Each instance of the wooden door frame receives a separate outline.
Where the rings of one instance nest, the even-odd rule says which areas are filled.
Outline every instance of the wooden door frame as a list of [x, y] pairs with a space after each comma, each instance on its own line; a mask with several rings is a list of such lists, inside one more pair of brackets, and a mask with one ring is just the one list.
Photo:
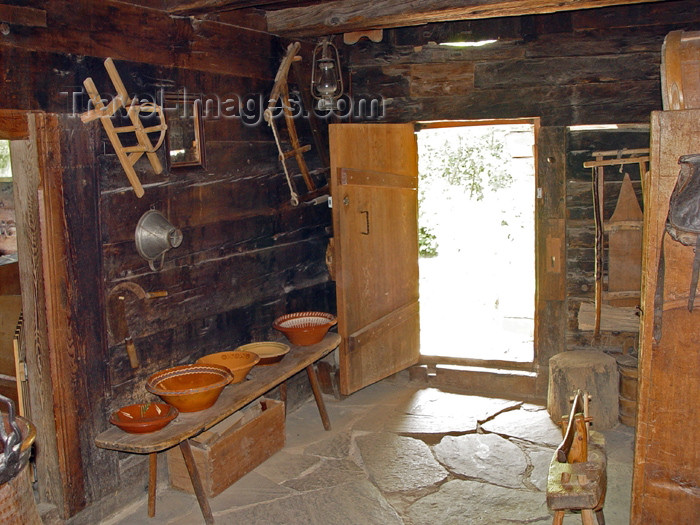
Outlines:
[[[434, 365], [451, 365], [475, 367], [493, 369], [531, 372], [536, 370], [538, 350], [538, 331], [537, 314], [539, 310], [539, 296], [535, 296], [535, 330], [533, 354], [533, 360], [529, 362], [520, 362], [484, 359], [432, 356], [421, 356], [421, 364]], [[437, 129], [463, 127], [528, 124], [532, 124], [535, 143], [535, 148], [532, 155], [535, 160], [535, 186], [539, 187], [537, 159], [537, 148], [540, 123], [540, 118], [515, 118], [511, 119], [494, 119], [460, 120], [417, 122], [416, 131], [428, 129]], [[541, 268], [536, 257], [535, 270], [535, 280], [539, 281]], [[535, 219], [535, 244], [538, 240], [538, 215], [536, 210]], [[536, 209], [539, 203], [536, 199]]]
[[452, 373], [445, 377], [444, 382], [485, 395], [507, 395], [516, 398], [546, 401], [549, 373], [548, 363], [551, 357], [566, 349], [567, 306], [566, 299], [566, 160], [567, 136], [566, 127], [542, 127], [540, 117], [501, 119], [460, 120], [417, 123], [417, 129], [474, 125], [533, 123], [535, 139], [534, 157], [536, 182], [535, 209], [535, 277], [536, 281], [535, 302], [534, 357], [533, 362], [521, 363], [492, 360], [421, 357], [420, 363], [429, 367], [441, 365], [455, 365], [460, 368], [469, 367], [475, 370], [498, 370], [482, 378], [483, 372], [476, 371], [464, 372], [456, 379]]
[[39, 502], [53, 506], [61, 517], [67, 518], [85, 506], [85, 488], [80, 447], [80, 427], [70, 362], [75, 354], [75, 342], [72, 332], [68, 267], [66, 252], [67, 246], [62, 185], [63, 167], [61, 163], [60, 134], [57, 115], [22, 110], [0, 110], [0, 139], [10, 140], [13, 160], [13, 182], [17, 229], [20, 281], [27, 353], [27, 367], [33, 422], [37, 428], [36, 456]]

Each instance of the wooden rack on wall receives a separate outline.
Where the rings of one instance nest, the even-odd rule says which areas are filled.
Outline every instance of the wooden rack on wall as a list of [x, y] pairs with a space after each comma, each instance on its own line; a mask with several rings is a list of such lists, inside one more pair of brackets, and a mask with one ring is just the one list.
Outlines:
[[[640, 299], [642, 232], [643, 215], [635, 194], [629, 174], [625, 173], [615, 211], [607, 221], [604, 217], [604, 199], [605, 167], [619, 166], [621, 172], [625, 165], [638, 164], [642, 186], [644, 186], [649, 160], [649, 149], [624, 149], [608, 151], [596, 151], [592, 154], [595, 160], [584, 162], [584, 168], [592, 168], [593, 172], [592, 182], [595, 229], [595, 297], [594, 336], [598, 337], [600, 333], [603, 304], [625, 308], [619, 321], [622, 326], [635, 326], [639, 324], [635, 311]], [[608, 290], [603, 291], [604, 254], [604, 237], [607, 233], [609, 237], [608, 262]], [[631, 323], [625, 321], [625, 317], [634, 316]]]

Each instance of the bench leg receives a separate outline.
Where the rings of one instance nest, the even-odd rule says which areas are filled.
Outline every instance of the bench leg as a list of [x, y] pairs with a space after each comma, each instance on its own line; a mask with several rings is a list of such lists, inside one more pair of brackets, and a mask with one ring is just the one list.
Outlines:
[[206, 524], [209, 525], [213, 525], [214, 521], [210, 506], [203, 487], [192, 453], [189, 442], [190, 441], [186, 439], [179, 444], [195, 493]]
[[317, 375], [313, 363], [305, 368], [309, 378], [309, 380], [324, 428], [327, 431], [331, 430], [331, 425], [322, 396]]
[[585, 525], [595, 525], [594, 520], [594, 513], [592, 509], [583, 509], [581, 510], [581, 514], [582, 524]]
[[559, 511], [555, 511], [553, 522], [553, 525], [562, 525], [565, 513], [565, 511], [561, 510], [557, 510]]
[[149, 474], [148, 497], [148, 517], [155, 517], [156, 501], [157, 468], [157, 452], [149, 453]]
[[603, 510], [602, 508], [595, 511], [596, 518], [598, 523], [598, 525], [606, 525], [605, 522], [604, 513], [603, 515]]

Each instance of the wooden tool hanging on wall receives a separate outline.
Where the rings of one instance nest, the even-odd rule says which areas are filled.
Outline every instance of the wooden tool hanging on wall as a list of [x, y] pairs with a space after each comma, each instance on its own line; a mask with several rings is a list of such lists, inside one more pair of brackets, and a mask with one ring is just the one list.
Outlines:
[[[155, 173], [160, 174], [163, 170], [162, 163], [155, 152], [159, 149], [163, 142], [167, 127], [162, 109], [159, 105], [152, 103], [137, 103], [137, 99], [130, 99], [122, 81], [111, 58], [107, 58], [104, 64], [117, 94], [106, 106], [91, 77], [86, 78], [83, 83], [94, 108], [81, 115], [81, 120], [85, 123], [100, 119], [118, 158], [137, 197], [141, 197], [145, 194], [142, 185], [134, 169], [134, 165], [145, 152]], [[131, 122], [130, 126], [115, 127], [111, 119], [120, 108], [125, 109]], [[141, 121], [140, 113], [157, 113], [159, 120], [159, 125], [144, 127]], [[123, 146], [119, 133], [134, 133], [139, 144], [132, 146]], [[161, 132], [157, 142], [154, 146], [147, 133]]]
[[[296, 207], [299, 203], [299, 197], [295, 186], [286, 164], [286, 158], [295, 157], [305, 183], [309, 191], [314, 191], [316, 187], [311, 177], [303, 155], [311, 149], [309, 145], [301, 146], [298, 138], [291, 106], [289, 99], [288, 74], [292, 63], [300, 61], [301, 57], [297, 55], [302, 45], [298, 42], [294, 42], [288, 46], [286, 54], [281, 63], [275, 78], [275, 82], [269, 99], [268, 106], [264, 113], [264, 117], [273, 132], [279, 155], [279, 159], [282, 164], [291, 196], [291, 203]], [[288, 151], [283, 150], [274, 117], [273, 111], [280, 99], [292, 149]]]

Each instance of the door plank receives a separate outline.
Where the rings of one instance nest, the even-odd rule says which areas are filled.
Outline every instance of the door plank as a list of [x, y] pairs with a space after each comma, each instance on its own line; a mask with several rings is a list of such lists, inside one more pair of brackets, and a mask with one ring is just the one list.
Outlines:
[[339, 352], [341, 393], [348, 394], [416, 363], [419, 356], [417, 193], [417, 148], [413, 124], [335, 124], [330, 126], [331, 164], [331, 192], [333, 197], [334, 253], [338, 310], [338, 330], [343, 339]]

